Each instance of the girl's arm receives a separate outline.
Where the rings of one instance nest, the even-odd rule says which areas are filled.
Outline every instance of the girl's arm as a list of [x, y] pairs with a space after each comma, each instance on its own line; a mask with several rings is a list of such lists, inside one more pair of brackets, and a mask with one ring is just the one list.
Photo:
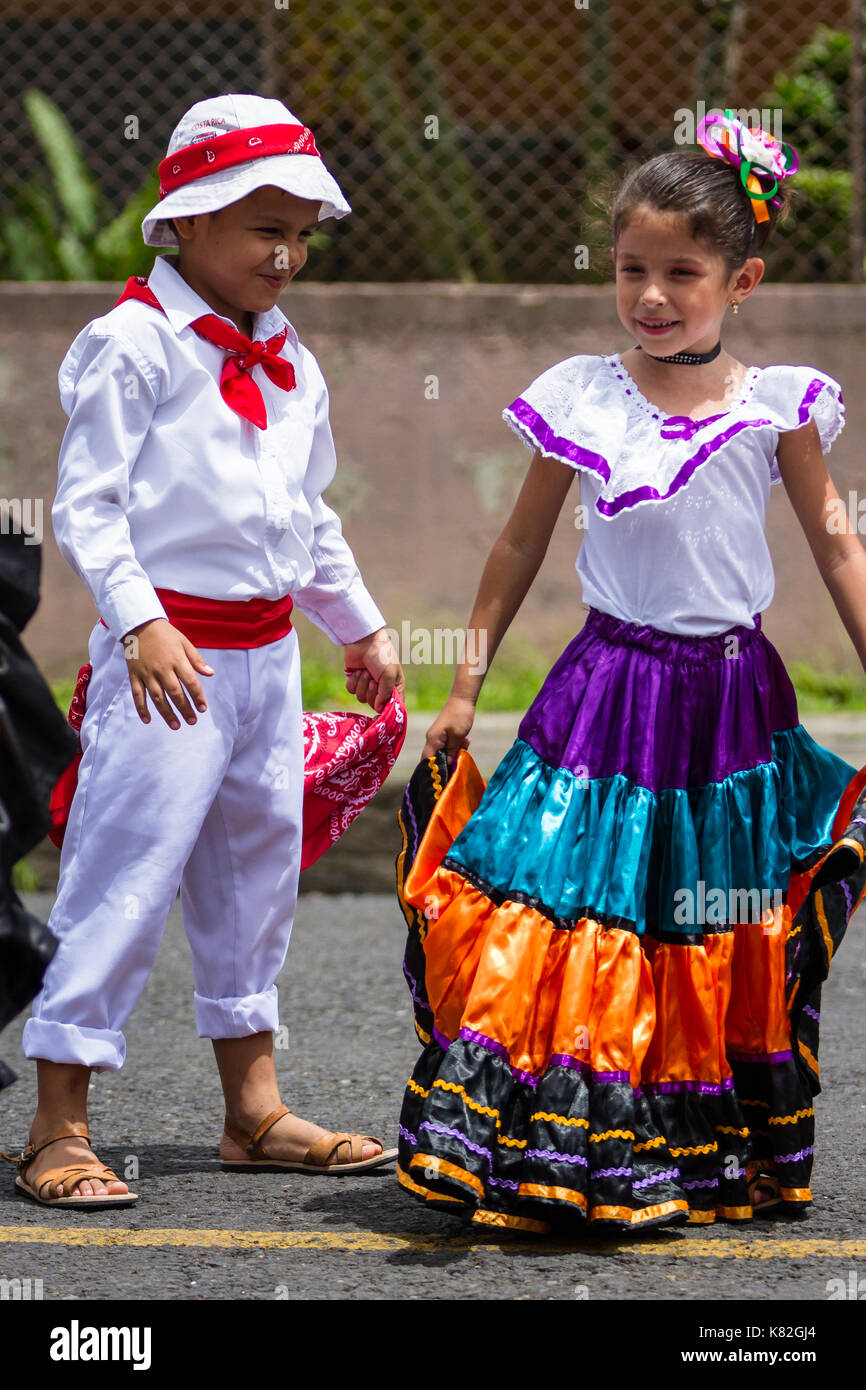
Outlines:
[[443, 748], [450, 757], [468, 744], [467, 735], [474, 718], [475, 706], [487, 669], [503, 637], [518, 610], [544, 558], [557, 519], [574, 476], [574, 469], [536, 451], [512, 512], [487, 559], [470, 618], [469, 630], [476, 634], [471, 650], [484, 653], [485, 663], [462, 662], [457, 669], [450, 696], [428, 733], [422, 756], [427, 757]]
[[824, 463], [817, 426], [811, 421], [799, 430], [781, 433], [776, 451], [780, 470], [790, 500], [805, 534], [820, 574], [831, 596], [866, 672], [866, 552], [848, 521], [843, 504]]

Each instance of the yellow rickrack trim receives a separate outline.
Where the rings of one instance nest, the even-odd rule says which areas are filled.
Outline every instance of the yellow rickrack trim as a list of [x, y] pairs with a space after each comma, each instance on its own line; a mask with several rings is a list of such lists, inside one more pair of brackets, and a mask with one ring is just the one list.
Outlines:
[[480, 1114], [487, 1115], [494, 1119], [498, 1130], [500, 1126], [499, 1111], [475, 1102], [468, 1094], [463, 1087], [457, 1084], [436, 1079], [433, 1084], [433, 1088], [439, 1088], [459, 1095], [471, 1109]]
[[530, 1117], [530, 1123], [538, 1120], [557, 1123], [562, 1125], [589, 1128], [589, 1119], [577, 1117], [575, 1118], [562, 1116], [551, 1112], [535, 1112]]
[[749, 1137], [750, 1132], [748, 1128], [741, 1129], [731, 1126], [715, 1126], [716, 1133], [721, 1134], [727, 1134], [742, 1138]]
[[765, 1101], [756, 1099], [747, 1099], [739, 1098], [739, 1104], [742, 1106], [758, 1106], [769, 1110], [769, 1103]]
[[422, 1087], [410, 1077], [407, 1081], [407, 1088], [409, 1089], [423, 1098], [428, 1098], [430, 1094], [430, 1090], [426, 1090]]
[[780, 1191], [781, 1195], [784, 1200], [795, 1202], [812, 1202], [811, 1188], [793, 1189], [786, 1189], [781, 1186]]
[[832, 959], [834, 948], [824, 908], [822, 891], [818, 890], [815, 895], [815, 899], [816, 911], [826, 950], [828, 959], [828, 965]]
[[505, 1135], [500, 1134], [497, 1137], [497, 1143], [510, 1147], [517, 1148], [526, 1148], [528, 1140], [521, 1140]]
[[665, 1145], [666, 1141], [664, 1136], [658, 1136], [654, 1138], [634, 1144], [634, 1153], [642, 1152], [653, 1148]]
[[795, 935], [799, 933], [802, 929], [802, 923], [798, 923], [789, 933], [787, 939], [789, 940]]
[[429, 1034], [419, 1026], [416, 1019], [414, 1026], [415, 1028], [416, 1034], [421, 1042], [426, 1046], [431, 1042], [431, 1035]]
[[413, 1181], [399, 1164], [397, 1170], [398, 1183], [415, 1194], [424, 1197], [425, 1200], [437, 1203], [442, 1202], [449, 1202], [463, 1205], [460, 1199], [451, 1195], [436, 1193], [422, 1187]]
[[440, 775], [438, 769], [435, 755], [431, 755], [427, 760], [430, 767], [436, 801], [441, 796], [443, 788]]
[[798, 1041], [798, 1047], [800, 1052], [809, 1067], [815, 1072], [816, 1076], [820, 1076], [819, 1066], [817, 1060], [806, 1045], [802, 1041]]
[[800, 1119], [814, 1116], [814, 1108], [810, 1107], [796, 1111], [792, 1114], [783, 1116], [769, 1116], [769, 1124], [789, 1124], [794, 1123]]
[[672, 1157], [704, 1155], [719, 1151], [717, 1143], [713, 1142], [702, 1146], [671, 1148], [669, 1151]]
[[513, 1216], [499, 1212], [492, 1212], [479, 1207], [473, 1214], [472, 1221], [476, 1223], [527, 1231], [540, 1234], [548, 1234], [551, 1229], [551, 1223]]
[[633, 1132], [619, 1129], [615, 1129], [599, 1133], [590, 1133], [589, 1138], [590, 1142], [601, 1142], [611, 1138], [619, 1138], [634, 1141], [635, 1136]]
[[410, 1162], [410, 1167], [431, 1168], [436, 1172], [467, 1184], [475, 1190], [481, 1196], [485, 1195], [483, 1185], [475, 1175], [446, 1160], [441, 1159], [434, 1155], [417, 1153]]

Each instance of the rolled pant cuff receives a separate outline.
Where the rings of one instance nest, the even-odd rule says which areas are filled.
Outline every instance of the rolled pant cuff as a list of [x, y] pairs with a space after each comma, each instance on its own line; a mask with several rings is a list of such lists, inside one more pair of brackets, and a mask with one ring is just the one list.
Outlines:
[[121, 1069], [126, 1059], [126, 1042], [122, 1032], [61, 1023], [32, 1017], [25, 1024], [22, 1040], [23, 1054], [30, 1059], [43, 1059], [58, 1063], [76, 1064], [90, 1067], [97, 1071]]
[[278, 994], [274, 986], [260, 994], [217, 1000], [207, 998], [196, 993], [194, 999], [196, 1025], [199, 1036], [217, 1039], [247, 1036], [268, 1031], [275, 1031], [279, 1025]]

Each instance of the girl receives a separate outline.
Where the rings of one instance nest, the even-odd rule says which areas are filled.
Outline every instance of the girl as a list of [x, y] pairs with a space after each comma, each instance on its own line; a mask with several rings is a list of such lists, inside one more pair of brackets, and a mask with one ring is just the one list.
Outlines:
[[411, 929], [405, 962], [424, 1051], [409, 1081], [401, 1116], [399, 1178], [406, 1191], [443, 1209], [499, 1225], [544, 1231], [557, 1222], [642, 1227], [682, 1222], [745, 1221], [775, 1205], [798, 1211], [809, 1203], [820, 979], [864, 887], [865, 812], [853, 813], [866, 776], [814, 742], [800, 723], [792, 684], [760, 624], [775, 584], [762, 524], [771, 483], [783, 480], [823, 578], [866, 669], [866, 556], [855, 535], [827, 530], [827, 506], [837, 495], [821, 459], [844, 424], [840, 386], [812, 366], [745, 367], [721, 347], [722, 320], [756, 290], [765, 267], [756, 253], [788, 202], [778, 185], [796, 166], [793, 152], [730, 118], [707, 118], [698, 132], [702, 149], [660, 155], [627, 175], [611, 207], [618, 315], [636, 345], [622, 355], [573, 356], [543, 372], [503, 414], [534, 454], [523, 490], [486, 564], [470, 622], [494, 653], [539, 567], [576, 470], [589, 522], [577, 566], [590, 616], [554, 666], [486, 789], [466, 750], [483, 675], [462, 664], [404, 799], [398, 890]]

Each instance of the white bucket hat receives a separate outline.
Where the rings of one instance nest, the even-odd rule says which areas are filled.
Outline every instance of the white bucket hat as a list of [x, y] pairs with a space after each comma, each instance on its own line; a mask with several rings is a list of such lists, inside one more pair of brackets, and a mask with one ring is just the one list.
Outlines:
[[344, 216], [352, 210], [335, 179], [327, 172], [311, 133], [281, 101], [249, 94], [228, 94], [195, 103], [178, 123], [170, 139], [166, 157], [159, 164], [160, 200], [144, 219], [141, 230], [146, 245], [167, 246], [179, 244], [166, 219], [217, 211], [266, 186], [274, 186], [303, 198], [322, 201], [318, 219]]

